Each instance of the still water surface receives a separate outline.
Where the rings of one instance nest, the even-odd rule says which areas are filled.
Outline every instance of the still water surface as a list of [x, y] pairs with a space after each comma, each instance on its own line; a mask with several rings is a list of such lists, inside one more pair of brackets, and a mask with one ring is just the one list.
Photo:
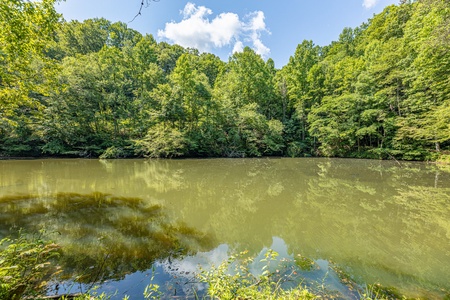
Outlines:
[[[103, 290], [140, 295], [151, 276], [151, 268], [156, 271], [155, 281], [176, 293], [183, 293], [181, 280], [192, 281], [192, 275], [198, 265], [217, 264], [232, 252], [246, 249], [254, 256], [260, 255], [264, 249], [273, 248], [288, 258], [300, 254], [315, 261], [320, 276], [327, 277], [328, 264], [337, 265], [359, 283], [377, 283], [394, 288], [409, 296], [444, 297], [450, 290], [450, 172], [430, 164], [346, 159], [263, 159], [147, 160], [69, 160], [61, 159], [0, 161], [0, 237], [9, 235], [12, 228], [24, 228], [30, 232], [45, 228], [52, 239], [61, 244], [64, 250], [63, 262], [65, 279], [77, 277], [78, 282], [88, 284], [106, 279]], [[350, 297], [330, 275], [327, 279], [333, 289], [341, 290], [343, 297]]]

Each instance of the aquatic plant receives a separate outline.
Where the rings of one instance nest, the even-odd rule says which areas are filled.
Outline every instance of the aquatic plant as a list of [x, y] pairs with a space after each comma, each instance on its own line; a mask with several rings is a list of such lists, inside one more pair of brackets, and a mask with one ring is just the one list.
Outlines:
[[199, 280], [208, 284], [208, 296], [214, 299], [313, 299], [317, 297], [299, 283], [296, 288], [284, 289], [282, 286], [286, 281], [291, 280], [291, 274], [285, 274], [278, 269], [274, 272], [270, 271], [271, 262], [276, 260], [278, 253], [272, 250], [268, 250], [260, 261], [263, 265], [260, 274], [252, 273], [250, 265], [254, 262], [253, 258], [245, 257], [246, 252], [242, 252], [237, 255], [230, 256], [230, 258], [217, 267], [214, 267], [208, 271], [203, 270], [198, 276]]
[[[323, 298], [328, 299], [343, 298], [339, 294], [322, 286], [311, 286], [296, 272], [309, 271], [314, 268], [314, 261], [299, 255], [294, 261], [290, 262], [279, 258], [277, 252], [269, 249], [264, 253], [263, 258], [259, 260], [249, 256], [244, 252], [232, 256], [218, 266], [207, 270], [201, 270], [196, 276], [197, 280], [208, 285], [205, 293], [200, 295], [196, 291], [194, 295], [195, 299], [311, 299]], [[0, 299], [10, 300], [21, 299], [63, 299], [86, 300], [104, 300], [111, 299], [115, 295], [97, 291], [95, 286], [85, 293], [46, 296], [49, 282], [58, 282], [58, 274], [62, 271], [58, 264], [60, 247], [54, 243], [44, 241], [41, 233], [34, 235], [26, 235], [19, 232], [18, 237], [14, 239], [6, 238], [0, 241], [1, 250], [0, 255]], [[359, 298], [366, 300], [371, 299], [399, 299], [403, 297], [394, 291], [377, 284], [367, 286], [358, 292]], [[162, 299], [168, 297], [154, 281], [154, 269], [152, 269], [152, 276], [149, 283], [143, 293], [143, 299]], [[130, 296], [124, 295], [123, 300], [129, 300]]]
[[74, 280], [79, 283], [89, 284], [106, 280], [118, 280], [124, 278], [127, 274], [147, 270], [155, 260], [165, 258], [169, 255], [179, 255], [205, 248], [209, 249], [212, 239], [207, 233], [200, 232], [177, 220], [171, 219], [164, 207], [144, 200], [137, 197], [121, 197], [98, 192], [88, 194], [70, 193], [59, 193], [42, 196], [28, 195], [8, 196], [0, 197], [0, 212], [3, 228], [0, 237], [10, 234], [6, 229], [12, 227], [24, 228], [30, 232], [36, 231], [43, 226], [50, 232], [56, 232], [60, 234], [54, 239], [62, 248], [59, 263], [63, 267], [63, 271], [60, 275], [63, 280]]
[[55, 277], [61, 270], [52, 263], [52, 258], [59, 256], [60, 252], [59, 246], [51, 242], [44, 242], [42, 238], [42, 232], [37, 235], [31, 236], [19, 232], [19, 236], [15, 239], [5, 238], [0, 241], [0, 299], [22, 299], [25, 297], [33, 297], [43, 294], [47, 287], [48, 281]]

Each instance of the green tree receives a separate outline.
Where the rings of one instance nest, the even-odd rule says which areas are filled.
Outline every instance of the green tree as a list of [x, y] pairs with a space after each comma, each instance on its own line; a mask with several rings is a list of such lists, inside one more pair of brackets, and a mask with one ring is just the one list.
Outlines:
[[285, 124], [287, 129], [285, 138], [288, 145], [288, 151], [291, 155], [296, 156], [306, 152], [310, 152], [308, 129], [309, 125], [307, 119], [311, 106], [315, 103], [321, 100], [321, 97], [312, 93], [312, 84], [311, 80], [317, 78], [309, 76], [310, 70], [317, 66], [321, 58], [320, 55], [321, 49], [311, 41], [304, 41], [297, 46], [294, 56], [291, 56], [287, 65], [277, 72], [275, 80], [278, 94], [282, 102], [282, 107], [283, 115], [282, 119]]
[[406, 104], [408, 108], [408, 114], [399, 120], [400, 129], [396, 137], [400, 143], [418, 145], [430, 151], [440, 152], [442, 147], [448, 147], [449, 136], [445, 124], [448, 120], [448, 106], [450, 91], [450, 80], [447, 73], [450, 68], [450, 40], [448, 36], [448, 26], [450, 22], [450, 12], [448, 8], [448, 1], [434, 0], [436, 1], [418, 1], [410, 21], [407, 25], [405, 31], [405, 39], [412, 54], [412, 62], [409, 69], [411, 83]]
[[54, 0], [45, 0], [37, 2], [27, 1], [5, 0], [0, 3], [0, 144], [0, 152], [9, 155], [33, 154], [38, 143], [33, 132], [43, 106], [43, 102], [52, 85], [45, 81], [50, 81], [55, 69], [53, 62], [44, 56], [44, 52], [58, 23], [59, 17], [54, 8]]
[[178, 59], [183, 53], [188, 52], [184, 48], [178, 45], [170, 45], [164, 42], [158, 43], [157, 60], [158, 65], [167, 75], [171, 73], [175, 67]]
[[60, 85], [60, 89], [53, 91], [48, 100], [48, 104], [43, 113], [47, 116], [54, 116], [51, 118], [45, 118], [42, 123], [41, 130], [41, 136], [45, 143], [42, 150], [46, 153], [53, 154], [70, 154], [89, 155], [95, 153], [86, 153], [86, 149], [94, 145], [98, 146], [98, 141], [96, 135], [102, 131], [103, 125], [101, 120], [102, 112], [102, 91], [98, 85], [102, 78], [98, 66], [98, 56], [95, 52], [84, 56], [68, 57], [64, 59], [61, 66], [62, 70], [58, 78]]
[[242, 145], [243, 152], [248, 156], [275, 155], [282, 155], [284, 146], [282, 134], [283, 132], [283, 124], [278, 120], [273, 120], [268, 121], [265, 116], [258, 112], [256, 103], [250, 103], [239, 109], [237, 120], [237, 125], [238, 131]]
[[310, 124], [309, 133], [321, 143], [318, 149], [320, 155], [329, 156], [350, 156], [355, 150], [355, 144], [357, 146], [356, 133], [359, 115], [357, 104], [359, 100], [357, 94], [345, 94], [338, 97], [327, 96], [323, 98], [321, 105], [313, 107], [308, 117]]
[[[202, 131], [206, 128], [211, 128], [210, 124], [213, 122], [211, 118], [214, 114], [215, 109], [211, 99], [211, 90], [207, 76], [203, 72], [198, 71], [200, 63], [198, 55], [185, 53], [180, 56], [173, 71], [168, 78], [168, 82], [163, 84], [158, 84], [151, 94], [151, 97], [156, 101], [159, 108], [156, 112], [157, 121], [150, 129], [144, 140], [148, 140], [152, 136], [163, 137], [166, 133], [168, 140], [183, 140], [182, 144], [174, 141], [164, 145], [163, 149], [170, 149], [170, 147], [182, 147], [189, 151], [191, 155], [200, 155], [205, 152], [208, 152], [208, 147], [204, 147], [204, 140]], [[185, 152], [175, 148], [171, 150], [159, 151], [151, 151], [152, 145], [144, 143], [138, 142], [138, 144], [150, 147], [143, 152], [150, 153], [151, 156], [167, 156], [178, 155]], [[157, 133], [160, 129], [162, 133]]]
[[64, 56], [74, 56], [77, 54], [86, 54], [100, 51], [107, 42], [109, 35], [109, 29], [112, 23], [104, 19], [89, 19], [82, 22], [77, 21], [63, 22], [58, 28], [55, 41], [51, 46], [47, 53], [51, 57], [61, 60]]
[[281, 117], [281, 106], [275, 94], [273, 83], [273, 72], [260, 56], [255, 53], [251, 48], [247, 47], [240, 53], [234, 53], [228, 62], [227, 67], [222, 72], [216, 82], [215, 91], [215, 98], [223, 102], [227, 107], [236, 109], [255, 102], [258, 106], [258, 111], [269, 119]]
[[225, 63], [218, 57], [213, 54], [207, 53], [202, 53], [199, 57], [199, 71], [203, 73], [207, 76], [209, 83], [210, 87], [214, 87], [217, 77], [222, 69], [225, 67]]

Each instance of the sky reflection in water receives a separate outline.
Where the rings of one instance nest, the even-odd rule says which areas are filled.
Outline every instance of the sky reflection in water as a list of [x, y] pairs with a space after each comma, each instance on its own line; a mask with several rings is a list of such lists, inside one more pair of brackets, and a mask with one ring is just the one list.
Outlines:
[[145, 272], [156, 262], [157, 272], [163, 274], [163, 259], [188, 259], [198, 253], [215, 253], [225, 245], [229, 245], [229, 252], [247, 250], [253, 257], [272, 244], [272, 236], [280, 237], [287, 247], [286, 253], [299, 254], [312, 259], [320, 266], [321, 260], [334, 262], [360, 283], [380, 283], [386, 286], [393, 286], [412, 297], [444, 294], [449, 291], [450, 255], [450, 175], [448, 171], [429, 164], [345, 159], [213, 159], [209, 160], [124, 160], [109, 161], [87, 160], [56, 160], [0, 161], [0, 235], [8, 235], [11, 227], [22, 227], [31, 232], [45, 227], [49, 233], [61, 233], [51, 236], [67, 250], [67, 275], [86, 270], [104, 261], [105, 257], [116, 257], [102, 276], [107, 280], [124, 279], [136, 282], [135, 272]]

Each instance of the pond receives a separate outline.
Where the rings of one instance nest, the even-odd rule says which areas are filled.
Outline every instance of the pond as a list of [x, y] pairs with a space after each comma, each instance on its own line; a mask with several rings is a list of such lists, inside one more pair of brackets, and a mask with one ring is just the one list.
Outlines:
[[[62, 259], [64, 284], [57, 287], [63, 292], [86, 289], [93, 283], [102, 283], [100, 290], [139, 297], [151, 278], [169, 293], [188, 296], [192, 287], [187, 288], [185, 283], [195, 281], [192, 275], [200, 265], [218, 264], [232, 253], [248, 250], [251, 255], [258, 257], [268, 248], [275, 249], [283, 258], [307, 257], [316, 267], [313, 275], [345, 298], [358, 297], [337, 282], [336, 267], [361, 285], [377, 283], [411, 297], [443, 298], [450, 290], [450, 172], [428, 163], [366, 160], [311, 158], [261, 158], [257, 159], [115, 160], [58, 159], [0, 161], [0, 238], [21, 227], [30, 233], [44, 228], [49, 237], [63, 247], [64, 253]], [[206, 287], [194, 282], [195, 289], [200, 291]]]

